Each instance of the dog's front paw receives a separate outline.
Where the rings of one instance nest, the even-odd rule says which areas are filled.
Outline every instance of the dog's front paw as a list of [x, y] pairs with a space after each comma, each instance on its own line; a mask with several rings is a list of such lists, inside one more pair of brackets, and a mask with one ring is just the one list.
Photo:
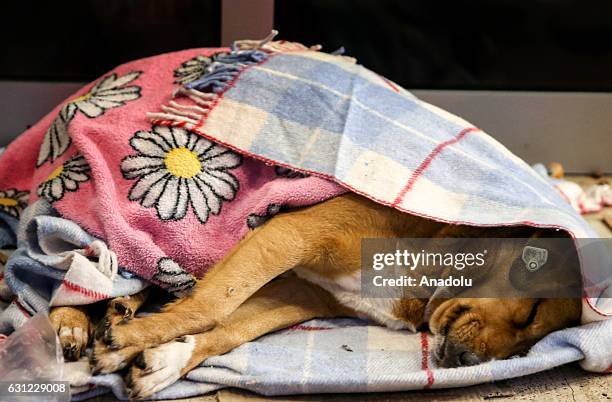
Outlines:
[[106, 345], [109, 350], [118, 350], [130, 346], [143, 345], [143, 348], [149, 346], [148, 341], [152, 334], [140, 325], [141, 319], [126, 320], [125, 318], [120, 318], [116, 315], [106, 315], [105, 320], [104, 327], [99, 329], [98, 336]]
[[60, 343], [65, 359], [69, 361], [77, 361], [85, 350], [89, 342], [90, 334], [90, 319], [82, 308], [70, 307], [56, 307], [51, 310], [49, 318], [59, 338]]
[[192, 357], [195, 346], [195, 340], [194, 336], [188, 335], [178, 339], [144, 351], [138, 355], [134, 361], [126, 378], [126, 384], [130, 398], [135, 399], [141, 399], [146, 398], [174, 383], [184, 374]]
[[117, 326], [125, 325], [134, 318], [135, 312], [131, 305], [129, 296], [125, 297], [119, 297], [114, 299], [109, 302], [106, 314], [97, 326], [95, 338], [97, 339], [101, 339], [112, 349], [119, 349], [129, 345], [129, 340], [121, 338], [121, 330], [115, 331]]
[[193, 314], [168, 311], [164, 311], [143, 317], [137, 317], [128, 321], [123, 320], [116, 325], [110, 325], [105, 329], [101, 338], [110, 350], [116, 350], [131, 346], [142, 346], [142, 348], [151, 348], [171, 341], [186, 334], [201, 333], [211, 329], [217, 324], [213, 320], [209, 320], [197, 313]]
[[122, 369], [128, 366], [133, 360], [142, 350], [142, 348], [135, 346], [131, 346], [117, 350], [110, 350], [102, 340], [95, 340], [90, 360], [92, 371], [95, 375], [99, 373], [104, 374], [111, 373]]
[[113, 328], [117, 325], [123, 325], [133, 317], [133, 313], [119, 306], [124, 306], [120, 303], [113, 303], [116, 299], [110, 303], [106, 315], [99, 323], [95, 332], [95, 337], [90, 360], [94, 373], [111, 373], [122, 369], [128, 366], [134, 358], [143, 350], [145, 346], [129, 346], [122, 348], [116, 346], [110, 347], [108, 343], [112, 344], [112, 338]]

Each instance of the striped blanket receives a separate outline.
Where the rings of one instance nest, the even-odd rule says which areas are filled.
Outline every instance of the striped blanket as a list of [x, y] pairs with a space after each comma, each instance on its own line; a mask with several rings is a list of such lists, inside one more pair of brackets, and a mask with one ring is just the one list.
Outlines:
[[[197, 49], [159, 56], [124, 65], [92, 88], [110, 87], [123, 103], [134, 102], [134, 111], [149, 107], [148, 120], [135, 118], [128, 123], [141, 130], [145, 123], [154, 128], [130, 139], [139, 153], [158, 152], [144, 143], [151, 140], [162, 149], [165, 127], [197, 134], [254, 161], [276, 166], [275, 174], [290, 178], [318, 177], [400, 211], [441, 221], [482, 226], [527, 225], [563, 229], [576, 238], [597, 237], [588, 225], [541, 176], [487, 134], [463, 120], [418, 99], [401, 87], [355, 63], [351, 58], [323, 53], [291, 42], [237, 42], [232, 49]], [[603, 372], [612, 369], [612, 333], [608, 317], [612, 315], [610, 265], [593, 272], [582, 272], [590, 286], [585, 291], [583, 314], [584, 326], [555, 333], [540, 342], [526, 357], [457, 369], [437, 369], [432, 361], [428, 335], [386, 330], [357, 321], [321, 321], [274, 334], [245, 345], [224, 356], [212, 358], [156, 397], [167, 398], [195, 395], [223, 386], [240, 386], [267, 394], [375, 391], [458, 386], [528, 374], [579, 359], [586, 369]], [[20, 231], [19, 248], [8, 262], [10, 290], [18, 296], [0, 317], [0, 324], [23, 324], [28, 312], [45, 311], [52, 299], [69, 299], [76, 290], [80, 304], [99, 300], [98, 296], [132, 292], [144, 285], [124, 272], [121, 258], [113, 263], [115, 244], [106, 241], [117, 233], [103, 231], [126, 222], [119, 220], [102, 221], [95, 231], [72, 220], [69, 212], [60, 209], [60, 216], [40, 202], [28, 210]], [[80, 114], [95, 119], [100, 96], [83, 90], [41, 123], [50, 126], [51, 139], [42, 153], [27, 162], [44, 165], [71, 142], [61, 143], [62, 123]], [[125, 182], [155, 173], [155, 169], [120, 163], [123, 155], [106, 155], [95, 163], [94, 175], [89, 174], [87, 153], [84, 159], [66, 159], [64, 167], [71, 175], [62, 184], [70, 192], [83, 174], [95, 181], [108, 172], [122, 172]], [[0, 239], [15, 240], [15, 215], [24, 201], [20, 192], [0, 196], [15, 202], [0, 207]], [[111, 388], [118, 397], [125, 397], [119, 375], [94, 376], [82, 372], [78, 386], [101, 386], [78, 396], [84, 398]], [[155, 90], [157, 95], [138, 101], [131, 82], [138, 77], [129, 71], [154, 72], [152, 86], [137, 81], [144, 95]], [[177, 205], [160, 211], [160, 203], [147, 206], [175, 219], [179, 209], [192, 220], [198, 206]], [[53, 199], [56, 189], [51, 185], [40, 188], [39, 196]], [[98, 141], [86, 136], [72, 139], [80, 148]], [[108, 279], [93, 282], [85, 272], [96, 269]], [[138, 250], [142, 244], [117, 242], [125, 250]], [[279, 211], [263, 210], [252, 219], [263, 219]], [[50, 233], [61, 233], [62, 247], [47, 247], [58, 239]], [[126, 196], [131, 186], [121, 183], [118, 196]], [[20, 272], [36, 273], [36, 280], [29, 283]], [[67, 372], [80, 370], [84, 366], [70, 363]], [[68, 272], [64, 274], [67, 252], [71, 255]], [[73, 273], [70, 283], [79, 287], [66, 287], [67, 274]], [[64, 172], [48, 172], [53, 181]], [[100, 103], [110, 109], [118, 106], [109, 101]], [[172, 266], [161, 272], [171, 277]], [[11, 163], [21, 164], [14, 152]], [[144, 193], [137, 203], [147, 204]], [[149, 99], [161, 99], [163, 104], [155, 104]], [[23, 230], [33, 224], [36, 230]], [[187, 144], [198, 145], [197, 138]]]
[[[432, 389], [466, 386], [531, 374], [575, 361], [580, 361], [585, 368], [605, 367], [611, 372], [612, 321], [608, 320], [553, 333], [535, 345], [527, 356], [508, 360], [493, 361], [475, 366], [450, 369], [436, 368], [432, 353], [432, 336], [426, 333], [412, 334], [371, 325], [355, 320], [336, 319], [332, 320], [313, 320], [261, 338], [243, 345], [227, 354], [207, 359], [201, 366], [193, 370], [182, 380], [155, 395], [157, 399], [187, 398], [226, 387], [236, 387], [267, 395], [281, 395], [315, 393], [377, 392]], [[118, 398], [127, 400], [119, 374], [94, 377], [90, 382], [101, 387], [77, 395], [76, 399], [81, 400], [101, 393], [110, 387]]]

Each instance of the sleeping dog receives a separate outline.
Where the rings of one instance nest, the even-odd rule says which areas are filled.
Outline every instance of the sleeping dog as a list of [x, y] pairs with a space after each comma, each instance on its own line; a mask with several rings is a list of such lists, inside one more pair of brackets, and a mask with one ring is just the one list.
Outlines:
[[[242, 344], [265, 334], [317, 317], [358, 317], [368, 319], [391, 328], [414, 330], [427, 326], [438, 338], [435, 355], [441, 366], [452, 367], [477, 364], [492, 359], [501, 359], [527, 351], [532, 345], [549, 333], [578, 323], [581, 312], [580, 299], [544, 299], [522, 298], [506, 299], [457, 297], [432, 300], [419, 298], [375, 299], [362, 298], [359, 291], [360, 243], [363, 238], [510, 237], [530, 238], [565, 236], [562, 232], [523, 226], [499, 228], [445, 224], [403, 213], [354, 194], [346, 194], [315, 205], [278, 214], [250, 233], [207, 273], [203, 281], [198, 282], [190, 294], [168, 304], [161, 312], [143, 317], [133, 317], [147, 297], [146, 293], [115, 299], [108, 303], [106, 316], [102, 319], [94, 336], [89, 311], [80, 307], [56, 307], [49, 313], [67, 357], [76, 360], [90, 341], [94, 344], [91, 360], [95, 372], [110, 373], [130, 366], [126, 378], [132, 398], [145, 398], [173, 383], [208, 357], [225, 353]], [[513, 262], [501, 242], [493, 261], [496, 272], [507, 273]], [[538, 279], [544, 282], [556, 280], [553, 270]]]

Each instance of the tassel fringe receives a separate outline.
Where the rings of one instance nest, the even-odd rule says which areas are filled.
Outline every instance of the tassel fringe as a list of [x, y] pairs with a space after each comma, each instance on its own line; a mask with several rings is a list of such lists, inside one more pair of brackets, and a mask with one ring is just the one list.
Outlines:
[[[148, 119], [154, 124], [161, 124], [181, 126], [192, 128], [206, 117], [219, 98], [219, 94], [225, 91], [230, 83], [248, 66], [259, 63], [265, 60], [272, 54], [293, 51], [319, 51], [322, 47], [318, 45], [307, 47], [299, 43], [283, 41], [273, 41], [279, 31], [273, 30], [269, 35], [260, 40], [241, 40], [233, 42], [230, 53], [218, 53], [209, 58], [202, 58], [207, 64], [201, 76], [176, 88], [168, 105], [161, 105], [161, 112], [150, 112], [146, 114]], [[180, 103], [174, 100], [182, 97], [190, 99], [196, 105]]]

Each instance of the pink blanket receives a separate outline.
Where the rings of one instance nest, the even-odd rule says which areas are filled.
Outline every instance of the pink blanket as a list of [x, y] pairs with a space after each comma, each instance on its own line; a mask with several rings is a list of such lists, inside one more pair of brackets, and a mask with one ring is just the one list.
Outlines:
[[69, 98], [11, 144], [0, 159], [0, 210], [18, 217], [29, 194], [29, 204], [40, 198], [48, 199], [63, 217], [73, 220], [97, 237], [103, 239], [116, 254], [121, 267], [175, 292], [181, 292], [194, 284], [194, 276], [201, 277], [209, 267], [223, 257], [246, 233], [283, 208], [305, 206], [325, 200], [345, 192], [339, 185], [318, 177], [302, 175], [240, 155], [183, 128], [155, 126], [146, 118], [146, 112], [159, 109], [160, 105], [170, 103], [173, 91], [186, 81], [200, 76], [200, 60], [224, 49], [193, 49], [144, 59], [122, 65]]

